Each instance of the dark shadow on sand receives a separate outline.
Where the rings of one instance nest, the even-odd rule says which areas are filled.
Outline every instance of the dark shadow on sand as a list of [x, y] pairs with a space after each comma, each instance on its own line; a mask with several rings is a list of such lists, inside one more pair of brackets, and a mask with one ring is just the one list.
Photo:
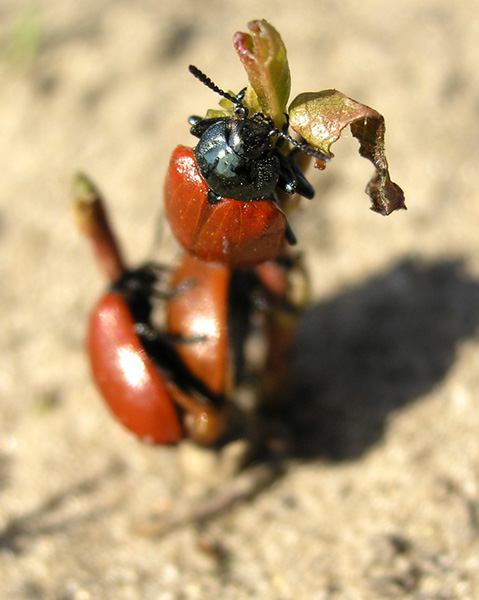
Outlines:
[[334, 460], [353, 459], [360, 456], [381, 438], [391, 414], [414, 401], [441, 383], [455, 360], [458, 346], [462, 341], [477, 334], [479, 322], [479, 283], [466, 275], [460, 260], [432, 263], [405, 260], [390, 270], [313, 307], [304, 316], [298, 330], [295, 358], [294, 399], [289, 417], [295, 434], [297, 455], [312, 458], [321, 456]]

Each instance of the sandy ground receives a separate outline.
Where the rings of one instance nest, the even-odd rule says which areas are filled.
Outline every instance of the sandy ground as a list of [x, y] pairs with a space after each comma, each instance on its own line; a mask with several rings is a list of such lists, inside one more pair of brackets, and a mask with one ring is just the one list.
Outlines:
[[[294, 2], [193, 0], [124, 2], [101, 0], [34, 2], [3, 0], [0, 6], [0, 165], [0, 278], [1, 333], [0, 392], [0, 596], [5, 599], [106, 600], [188, 600], [213, 598], [279, 600], [471, 599], [479, 597], [479, 203], [476, 180], [479, 155], [479, 16], [475, 1], [298, 0]], [[268, 18], [281, 33], [289, 51], [294, 94], [334, 87], [380, 111], [386, 117], [388, 156], [393, 177], [405, 190], [409, 210], [384, 218], [370, 212], [363, 190], [371, 172], [350, 135], [333, 148], [337, 156], [325, 172], [311, 175], [318, 194], [293, 221], [312, 274], [315, 301], [300, 327], [296, 360], [298, 384], [296, 422], [304, 436], [306, 456], [293, 461], [285, 475], [256, 498], [198, 530], [189, 526], [158, 540], [144, 539], [131, 531], [131, 523], [154, 508], [188, 502], [188, 489], [178, 471], [178, 448], [147, 448], [128, 435], [109, 417], [89, 379], [83, 348], [86, 319], [103, 286], [87, 244], [76, 233], [70, 213], [70, 181], [75, 170], [86, 169], [106, 193], [114, 221], [133, 264], [150, 255], [162, 204], [162, 183], [171, 151], [178, 143], [192, 144], [185, 118], [213, 105], [212, 94], [189, 75], [186, 66], [193, 61], [223, 87], [239, 90], [246, 82], [231, 45], [232, 34], [254, 18]], [[170, 260], [176, 249], [166, 234], [154, 256]], [[41, 44], [29, 60], [28, 51], [38, 33]]]

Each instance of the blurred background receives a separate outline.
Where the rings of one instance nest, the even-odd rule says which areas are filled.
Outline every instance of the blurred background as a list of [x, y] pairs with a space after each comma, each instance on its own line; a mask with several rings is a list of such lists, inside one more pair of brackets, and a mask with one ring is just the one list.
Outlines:
[[[479, 340], [479, 196], [475, 179], [479, 155], [479, 16], [475, 2], [347, 0], [297, 0], [293, 3], [262, 0], [236, 2], [71, 0], [39, 1], [3, 0], [0, 6], [0, 320], [0, 577], [6, 598], [187, 600], [207, 597], [282, 599], [476, 598], [479, 593]], [[131, 522], [157, 505], [174, 505], [184, 494], [176, 449], [143, 447], [108, 416], [91, 383], [83, 349], [87, 316], [104, 287], [87, 243], [76, 232], [71, 213], [71, 180], [76, 171], [85, 170], [105, 193], [114, 225], [133, 265], [147, 257], [171, 261], [178, 249], [161, 222], [163, 181], [173, 147], [193, 143], [186, 119], [216, 105], [217, 97], [187, 72], [192, 62], [223, 88], [238, 91], [247, 81], [231, 44], [232, 35], [256, 18], [265, 18], [279, 30], [287, 47], [292, 77], [292, 94], [334, 88], [379, 111], [386, 119], [386, 149], [392, 177], [405, 191], [408, 209], [385, 218], [369, 211], [369, 200], [363, 191], [373, 171], [348, 130], [333, 148], [335, 158], [324, 172], [310, 173], [317, 197], [304, 204], [292, 223], [311, 273], [314, 300], [300, 327], [296, 352], [297, 410], [292, 423], [304, 440], [303, 455], [271, 489], [200, 531], [188, 527], [160, 540], [145, 540], [131, 532]]]

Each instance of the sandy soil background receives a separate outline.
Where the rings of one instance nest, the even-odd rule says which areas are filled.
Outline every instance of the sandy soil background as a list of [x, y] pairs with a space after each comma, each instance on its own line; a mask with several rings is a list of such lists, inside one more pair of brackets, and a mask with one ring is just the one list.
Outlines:
[[[292, 2], [192, 0], [123, 2], [104, 0], [30, 2], [3, 0], [0, 5], [0, 279], [1, 332], [0, 391], [0, 596], [5, 599], [106, 600], [160, 600], [227, 599], [298, 600], [415, 598], [445, 600], [479, 598], [479, 195], [477, 188], [479, 121], [479, 17], [475, 1], [296, 0]], [[70, 214], [70, 182], [74, 172], [84, 168], [107, 194], [113, 219], [133, 264], [150, 255], [162, 204], [162, 184], [171, 151], [178, 143], [192, 144], [185, 118], [215, 104], [212, 94], [189, 75], [186, 66], [193, 61], [223, 87], [239, 90], [246, 82], [230, 40], [252, 18], [267, 18], [281, 33], [288, 49], [293, 79], [293, 94], [334, 87], [380, 111], [386, 118], [388, 155], [393, 179], [405, 189], [409, 210], [384, 218], [370, 212], [363, 190], [372, 170], [349, 135], [333, 148], [337, 157], [324, 173], [311, 174], [318, 196], [293, 221], [311, 270], [315, 301], [300, 327], [296, 363], [298, 388], [296, 420], [303, 434], [308, 457], [295, 460], [285, 475], [261, 495], [198, 530], [190, 526], [157, 540], [143, 539], [131, 531], [131, 523], [157, 506], [186, 502], [189, 496], [178, 468], [178, 449], [141, 446], [109, 417], [90, 381], [83, 348], [86, 317], [104, 287], [86, 242], [77, 235]], [[167, 235], [153, 256], [171, 260], [176, 249]]]

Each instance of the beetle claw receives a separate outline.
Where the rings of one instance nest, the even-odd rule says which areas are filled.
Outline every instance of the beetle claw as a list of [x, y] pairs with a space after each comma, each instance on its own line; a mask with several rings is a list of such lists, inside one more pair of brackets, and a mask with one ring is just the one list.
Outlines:
[[223, 197], [215, 193], [211, 188], [208, 192], [207, 197], [208, 203], [213, 206], [219, 203], [223, 198]]

